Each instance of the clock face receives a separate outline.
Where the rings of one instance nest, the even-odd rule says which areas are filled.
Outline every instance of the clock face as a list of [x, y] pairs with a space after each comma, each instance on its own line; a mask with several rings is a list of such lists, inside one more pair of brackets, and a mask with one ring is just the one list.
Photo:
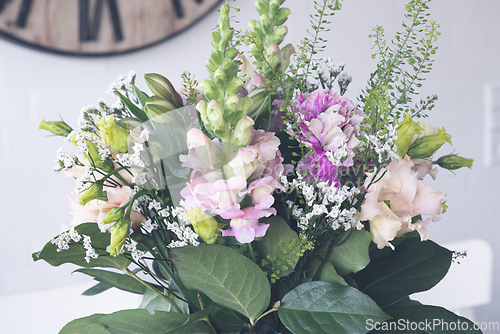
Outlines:
[[190, 26], [213, 8], [221, 0], [0, 0], [0, 33], [8, 37], [24, 43], [44, 49], [57, 52], [82, 55], [105, 55], [130, 51], [142, 48], [160, 42]]

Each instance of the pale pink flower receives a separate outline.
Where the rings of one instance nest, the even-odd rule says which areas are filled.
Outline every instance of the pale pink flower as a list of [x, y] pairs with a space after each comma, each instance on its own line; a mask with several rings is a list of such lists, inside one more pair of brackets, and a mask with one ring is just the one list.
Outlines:
[[[439, 215], [442, 211], [442, 203], [445, 197], [442, 193], [433, 191], [431, 187], [418, 181], [417, 174], [412, 168], [414, 164], [407, 155], [403, 159], [391, 162], [386, 169], [382, 169], [379, 173], [368, 173], [364, 185], [365, 189], [374, 178], [385, 173], [379, 181], [370, 185], [361, 208], [360, 221], [369, 220], [372, 239], [380, 249], [386, 246], [394, 248], [390, 243], [395, 237], [411, 231], [417, 230], [423, 240], [427, 240], [430, 235], [426, 225], [431, 221], [436, 221], [440, 219]], [[419, 215], [425, 215], [431, 217], [424, 221], [420, 220], [414, 224], [411, 223], [411, 218]], [[363, 225], [358, 224], [358, 229]]]
[[435, 181], [438, 171], [437, 167], [433, 168], [432, 169], [433, 164], [431, 160], [424, 160], [424, 161], [420, 163], [413, 166], [412, 168], [416, 173], [417, 171], [417, 179], [422, 180], [428, 173]]

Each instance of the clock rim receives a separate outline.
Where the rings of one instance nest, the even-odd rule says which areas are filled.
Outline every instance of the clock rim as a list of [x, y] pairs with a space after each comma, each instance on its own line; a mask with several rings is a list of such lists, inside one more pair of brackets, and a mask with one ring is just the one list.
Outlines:
[[185, 32], [195, 26], [198, 22], [202, 20], [225, 0], [219, 0], [203, 14], [190, 24], [185, 27], [162, 39], [151, 43], [130, 49], [111, 52], [96, 52], [82, 53], [59, 50], [28, 42], [8, 33], [0, 30], [0, 40], [4, 40], [30, 49], [47, 53], [78, 58], [95, 58], [129, 54], [150, 48], [162, 43], [176, 36], [181, 33]]

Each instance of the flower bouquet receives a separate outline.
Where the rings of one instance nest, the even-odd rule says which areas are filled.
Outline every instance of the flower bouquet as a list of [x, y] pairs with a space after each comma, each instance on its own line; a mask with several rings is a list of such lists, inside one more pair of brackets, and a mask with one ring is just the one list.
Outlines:
[[[64, 121], [42, 122], [39, 127], [66, 138], [79, 149], [77, 154], [59, 150], [56, 170], [76, 179], [75, 191], [68, 195], [73, 221], [32, 257], [55, 266], [70, 262], [82, 268], [76, 270], [100, 282], [83, 294], [92, 295], [114, 288], [145, 296], [139, 308], [77, 319], [67, 324], [59, 333], [318, 333], [416, 332], [412, 325], [437, 319], [461, 325], [462, 333], [479, 332], [470, 321], [440, 307], [423, 305], [408, 296], [431, 288], [445, 276], [453, 259], [460, 255], [429, 241], [428, 223], [439, 220], [446, 209], [445, 196], [421, 181], [428, 174], [435, 179], [438, 166], [450, 170], [472, 166], [472, 160], [451, 154], [435, 158], [435, 152], [452, 137], [424, 119], [438, 98], [432, 96], [413, 103], [425, 74], [431, 69], [439, 25], [428, 19], [428, 0], [409, 0], [401, 34], [397, 33], [392, 45], [386, 42], [382, 26], [373, 29], [374, 51], [379, 64], [356, 102], [343, 96], [352, 80], [342, 65], [318, 56], [326, 41], [323, 36], [332, 15], [341, 8], [339, 1], [316, 0], [310, 35], [297, 46], [282, 45], [288, 30], [284, 24], [291, 13], [282, 0], [256, 0], [255, 5], [261, 20], [251, 20], [249, 32], [237, 31], [231, 26], [229, 3], [222, 6], [217, 27], [211, 32], [213, 50], [206, 64], [209, 78], [198, 82], [188, 71], [182, 75], [183, 87], [178, 91], [163, 75], [146, 73], [147, 93], [135, 85], [135, 74], [120, 77], [109, 89], [120, 99], [112, 107], [103, 102], [83, 110], [75, 130]], [[434, 333], [434, 329], [418, 327], [419, 332]]]

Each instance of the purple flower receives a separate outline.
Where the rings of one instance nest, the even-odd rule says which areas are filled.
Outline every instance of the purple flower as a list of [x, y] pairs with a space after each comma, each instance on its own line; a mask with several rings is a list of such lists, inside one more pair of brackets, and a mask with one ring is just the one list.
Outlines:
[[353, 166], [354, 149], [361, 144], [359, 138], [362, 134], [360, 129], [363, 119], [367, 117], [363, 112], [358, 109], [355, 103], [331, 90], [324, 90], [312, 93], [305, 98], [303, 94], [299, 92], [299, 96], [293, 103], [293, 107], [298, 117], [298, 124], [301, 130], [300, 140], [305, 143], [306, 147], [311, 148], [312, 152], [305, 157], [305, 162], [298, 164], [302, 171], [307, 171], [314, 180], [328, 182], [329, 185], [338, 184], [337, 175], [338, 168]]

